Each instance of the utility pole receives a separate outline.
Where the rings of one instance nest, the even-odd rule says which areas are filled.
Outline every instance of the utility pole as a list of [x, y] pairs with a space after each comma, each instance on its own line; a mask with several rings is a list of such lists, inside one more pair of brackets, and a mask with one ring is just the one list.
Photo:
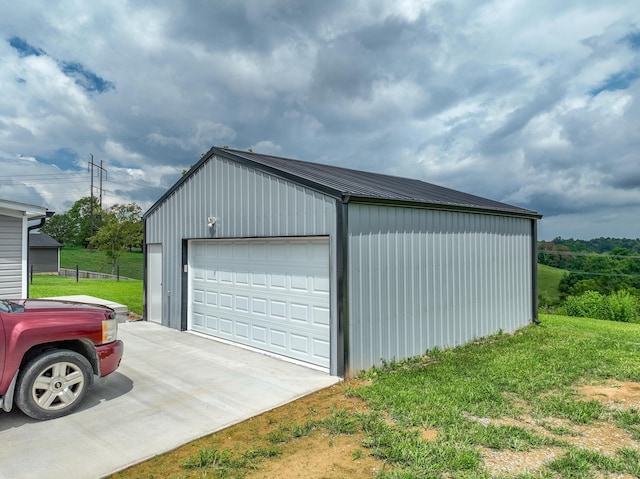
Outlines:
[[95, 164], [93, 154], [90, 154], [91, 160], [89, 164], [90, 177], [90, 236], [93, 236], [94, 232], [94, 213], [93, 209], [94, 187], [94, 168], [99, 169], [99, 205], [102, 210], [103, 184], [103, 172], [106, 179], [106, 174], [107, 170], [103, 168], [103, 163], [102, 159], [99, 166]]
[[93, 236], [94, 231], [93, 229], [94, 225], [93, 218], [94, 218], [93, 211], [93, 178], [94, 176], [93, 171], [94, 165], [93, 158], [93, 154], [90, 152], [91, 160], [89, 164], [90, 172], [90, 206], [90, 237]]
[[102, 210], [102, 205], [103, 187], [102, 189], [103, 181], [103, 172], [104, 172], [106, 177], [106, 170], [104, 170], [103, 165], [103, 160], [101, 160], [100, 163], [100, 171], [99, 175], [100, 179], [100, 186], [99, 193], [100, 191], [99, 202], [100, 207]]

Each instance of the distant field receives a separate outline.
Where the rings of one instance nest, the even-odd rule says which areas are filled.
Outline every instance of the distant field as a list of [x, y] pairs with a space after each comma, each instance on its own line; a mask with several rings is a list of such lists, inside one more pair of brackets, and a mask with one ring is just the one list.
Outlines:
[[538, 264], [538, 291], [552, 302], [556, 303], [560, 301], [560, 292], [558, 288], [559, 283], [566, 271], [564, 270], [544, 265]]
[[[61, 267], [69, 269], [75, 269], [77, 265], [80, 270], [112, 274], [117, 274], [112, 271], [110, 261], [102, 251], [80, 248], [65, 247], [61, 249], [60, 259]], [[143, 256], [142, 252], [124, 252], [120, 259], [120, 276], [123, 277], [141, 280], [143, 279]]]

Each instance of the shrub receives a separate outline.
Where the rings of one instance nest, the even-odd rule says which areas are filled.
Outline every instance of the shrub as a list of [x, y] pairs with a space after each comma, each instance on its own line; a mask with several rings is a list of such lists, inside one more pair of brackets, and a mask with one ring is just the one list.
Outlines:
[[630, 322], [640, 322], [639, 309], [640, 303], [636, 297], [626, 290], [621, 290], [613, 293], [608, 296], [609, 306], [612, 315], [610, 319], [615, 321]]
[[608, 319], [611, 315], [609, 311], [609, 304], [605, 296], [596, 291], [586, 291], [585, 293], [575, 296], [569, 296], [565, 303], [565, 311], [568, 316], [583, 317], [601, 319]]
[[624, 290], [620, 290], [605, 296], [596, 291], [587, 291], [582, 294], [575, 296], [570, 296], [567, 298], [564, 306], [565, 312], [568, 316], [582, 317], [627, 322], [640, 322], [640, 301], [628, 291]]

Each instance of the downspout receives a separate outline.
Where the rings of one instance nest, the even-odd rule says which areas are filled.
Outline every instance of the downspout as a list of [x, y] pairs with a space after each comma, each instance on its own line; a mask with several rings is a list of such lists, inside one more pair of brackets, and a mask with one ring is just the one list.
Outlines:
[[[27, 278], [29, 277], [29, 270], [30, 260], [29, 262], [30, 254], [30, 249], [29, 245], [30, 239], [30, 231], [41, 228], [45, 224], [47, 219], [51, 218], [56, 212], [50, 211], [45, 212], [45, 217], [40, 218], [40, 222], [35, 225], [27, 226]], [[27, 280], [27, 297], [29, 297], [29, 281]]]
[[535, 324], [541, 324], [538, 315], [538, 284], [537, 280], [538, 274], [537, 251], [537, 219], [533, 218], [531, 221], [532, 226], [531, 243], [531, 263], [532, 299], [532, 322]]

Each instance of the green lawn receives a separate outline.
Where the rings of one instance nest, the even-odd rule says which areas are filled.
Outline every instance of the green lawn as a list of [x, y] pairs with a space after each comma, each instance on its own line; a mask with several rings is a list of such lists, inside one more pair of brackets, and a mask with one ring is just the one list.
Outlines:
[[[60, 264], [62, 268], [75, 269], [77, 265], [80, 270], [113, 274], [110, 260], [103, 252], [97, 250], [93, 250], [77, 247], [63, 247], [60, 253]], [[122, 277], [143, 280], [143, 256], [142, 252], [127, 252], [124, 252], [119, 260], [120, 266], [120, 276]]]
[[120, 280], [122, 281], [99, 279], [82, 279], [78, 282], [73, 278], [49, 275], [33, 275], [33, 282], [30, 286], [30, 298], [77, 295], [88, 295], [111, 301], [128, 306], [129, 310], [141, 315], [143, 308], [142, 300], [143, 296], [143, 286], [141, 280]]
[[[434, 352], [417, 360], [393, 364], [382, 370], [374, 369], [366, 374], [373, 384], [354, 390], [376, 413], [390, 416], [393, 426], [379, 420], [363, 423], [368, 436], [365, 443], [373, 454], [404, 471], [401, 475], [391, 474], [380, 477], [488, 477], [482, 466], [480, 447], [496, 450], [524, 451], [553, 446], [566, 448], [566, 454], [547, 466], [564, 477], [594, 477], [596, 471], [607, 473], [625, 472], [636, 477], [640, 472], [640, 451], [621, 450], [610, 460], [597, 451], [581, 451], [563, 441], [562, 435], [553, 437], [520, 426], [502, 425], [489, 419], [529, 415], [544, 428], [549, 418], [562, 419], [569, 431], [580, 425], [603, 421], [627, 430], [637, 440], [640, 435], [640, 413], [631, 407], [625, 414], [630, 421], [624, 422], [619, 408], [583, 398], [575, 391], [578, 385], [611, 379], [640, 382], [640, 325], [558, 316], [541, 315], [542, 325], [526, 327], [520, 334], [494, 337], [455, 349]], [[419, 439], [418, 428], [436, 428], [439, 432], [439, 441], [427, 442]], [[585, 468], [582, 474], [575, 474], [574, 467]], [[473, 418], [489, 418], [484, 422]]]

